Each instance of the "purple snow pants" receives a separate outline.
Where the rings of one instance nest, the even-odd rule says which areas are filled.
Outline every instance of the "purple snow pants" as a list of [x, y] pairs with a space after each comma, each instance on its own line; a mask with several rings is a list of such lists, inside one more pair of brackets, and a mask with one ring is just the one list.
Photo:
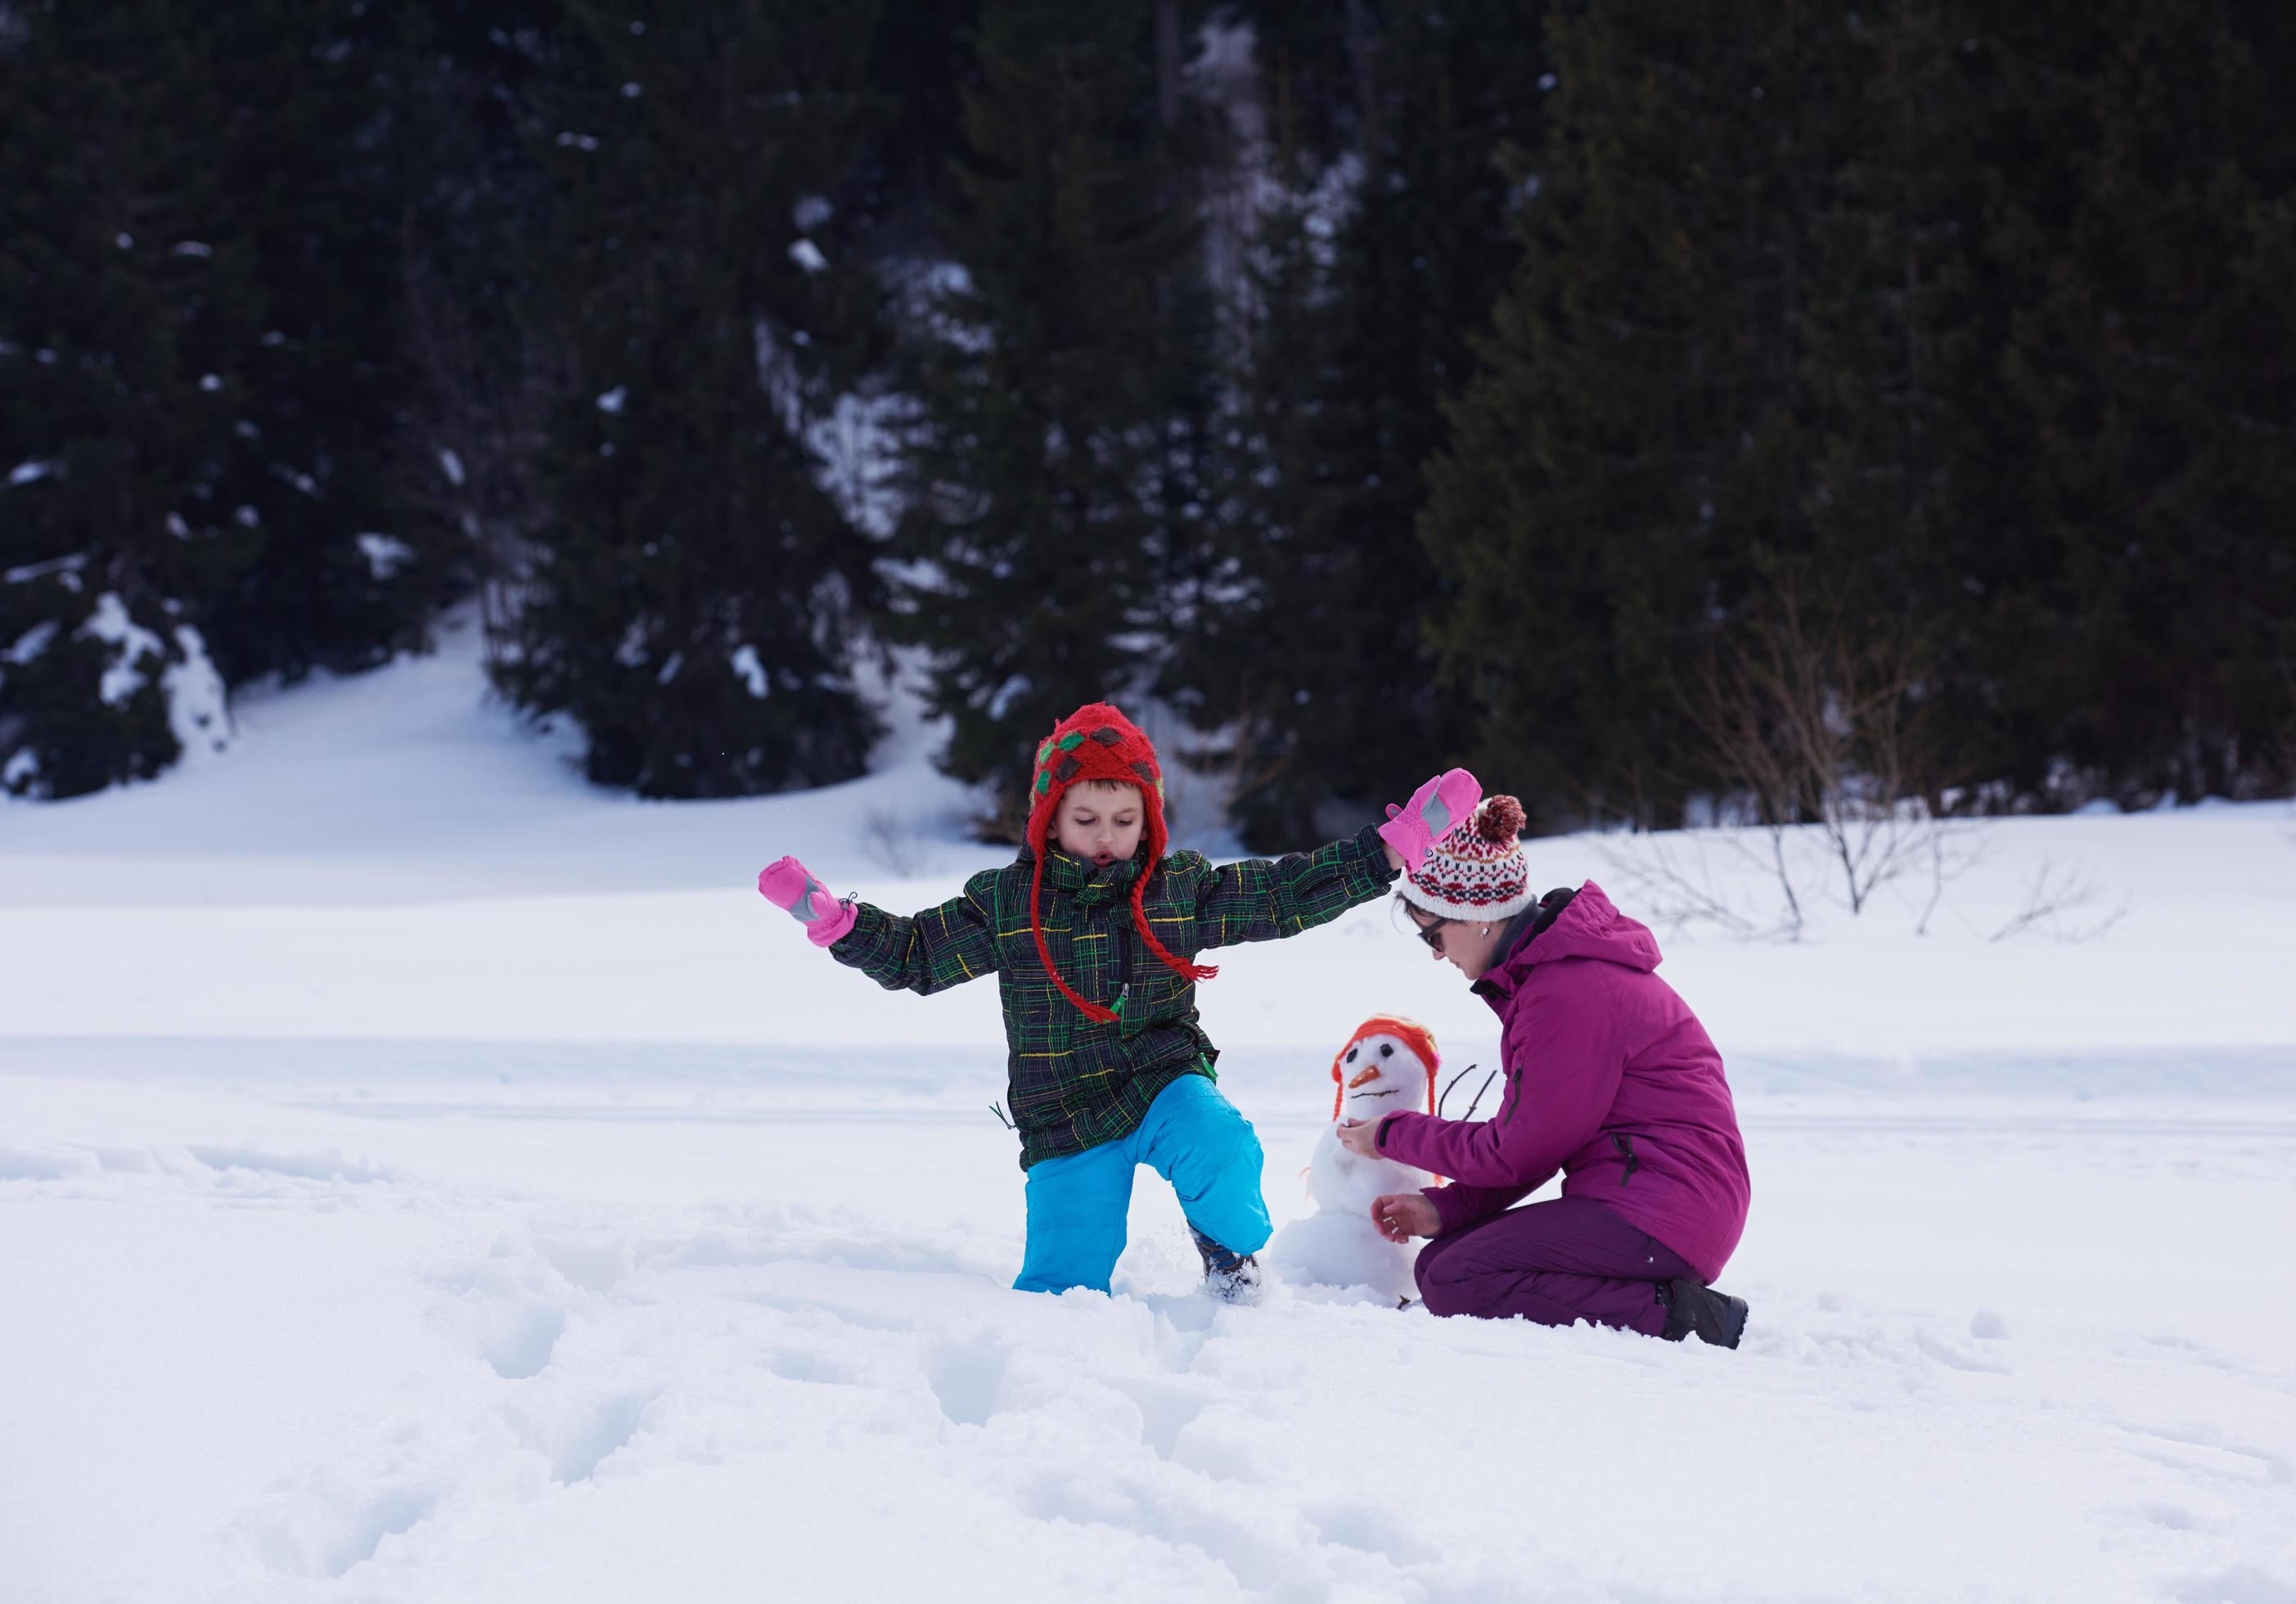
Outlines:
[[1567, 1326], [1580, 1319], [1658, 1337], [1667, 1315], [1656, 1295], [1656, 1283], [1696, 1274], [1677, 1254], [1596, 1202], [1568, 1197], [1511, 1210], [1426, 1244], [1417, 1259], [1415, 1273], [1424, 1305], [1437, 1316], [1521, 1317], [1544, 1325]]

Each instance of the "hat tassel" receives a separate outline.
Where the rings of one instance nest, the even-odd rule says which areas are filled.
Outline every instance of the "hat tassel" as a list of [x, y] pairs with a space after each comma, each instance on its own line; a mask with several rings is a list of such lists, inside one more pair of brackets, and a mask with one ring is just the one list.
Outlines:
[[1218, 967], [1203, 965], [1178, 958], [1169, 951], [1153, 934], [1144, 912], [1144, 896], [1148, 876], [1144, 873], [1135, 883], [1130, 901], [1136, 927], [1151, 950], [1169, 968], [1192, 982], [1207, 980], [1218, 976]]

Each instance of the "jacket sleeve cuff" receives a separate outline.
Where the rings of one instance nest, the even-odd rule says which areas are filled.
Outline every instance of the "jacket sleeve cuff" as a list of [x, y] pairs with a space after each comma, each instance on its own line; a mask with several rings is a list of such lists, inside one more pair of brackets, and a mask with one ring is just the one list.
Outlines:
[[1437, 1212], [1440, 1222], [1438, 1235], [1447, 1235], [1477, 1222], [1496, 1211], [1490, 1207], [1489, 1189], [1475, 1188], [1453, 1182], [1443, 1186], [1423, 1189], [1423, 1195], [1430, 1199]]
[[1365, 901], [1392, 884], [1401, 871], [1388, 865], [1386, 843], [1379, 836], [1377, 826], [1367, 826], [1348, 840], [1347, 875], [1350, 889], [1357, 892]]
[[1420, 1151], [1422, 1143], [1415, 1133], [1431, 1117], [1412, 1110], [1398, 1110], [1382, 1116], [1375, 1126], [1374, 1146], [1379, 1156], [1440, 1173], [1446, 1172], [1439, 1164], [1428, 1162]]
[[864, 971], [876, 979], [874, 969], [882, 961], [892, 929], [892, 917], [871, 904], [857, 901], [851, 905], [854, 917], [849, 927], [824, 949], [838, 962]]

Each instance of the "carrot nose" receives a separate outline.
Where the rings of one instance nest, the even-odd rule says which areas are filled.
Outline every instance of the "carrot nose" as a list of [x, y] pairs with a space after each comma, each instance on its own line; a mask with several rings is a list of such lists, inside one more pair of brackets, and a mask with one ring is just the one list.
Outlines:
[[1378, 1068], [1374, 1066], [1366, 1068], [1359, 1073], [1348, 1082], [1348, 1086], [1351, 1090], [1364, 1085], [1376, 1078], [1379, 1073]]

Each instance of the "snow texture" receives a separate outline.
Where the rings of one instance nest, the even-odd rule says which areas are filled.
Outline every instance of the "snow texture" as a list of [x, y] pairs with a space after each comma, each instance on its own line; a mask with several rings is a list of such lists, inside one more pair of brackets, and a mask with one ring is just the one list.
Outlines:
[[178, 625], [173, 631], [178, 653], [162, 671], [161, 681], [168, 709], [170, 727], [183, 750], [183, 761], [191, 762], [227, 752], [234, 738], [226, 687], [207, 651], [201, 633], [190, 625]]
[[37, 660], [48, 648], [62, 628], [55, 621], [43, 621], [20, 637], [4, 654], [7, 662], [19, 665], [27, 665]]
[[770, 680], [753, 646], [745, 643], [730, 654], [729, 662], [736, 677], [741, 679], [752, 697], [762, 700], [769, 697], [771, 690]]
[[150, 681], [145, 659], [165, 657], [160, 637], [133, 621], [119, 594], [108, 591], [97, 596], [94, 612], [79, 626], [78, 634], [103, 641], [112, 647], [99, 688], [100, 698], [108, 705], [117, 707], [126, 703]]
[[380, 581], [389, 581], [413, 556], [412, 547], [396, 538], [375, 532], [365, 532], [357, 536], [357, 542], [362, 554], [367, 560], [372, 576]]
[[[1681, 930], [1662, 972], [1699, 1008], [1730, 1062], [1754, 1173], [1753, 1218], [1724, 1283], [1754, 1309], [1736, 1353], [1602, 1330], [1437, 1320], [1368, 1292], [1280, 1282], [1252, 1309], [1207, 1300], [1170, 1190], [1144, 1175], [1115, 1295], [1016, 1296], [1022, 1176], [987, 1105], [1003, 1090], [994, 986], [896, 998], [824, 958], [750, 888], [760, 863], [793, 850], [829, 884], [906, 910], [939, 901], [996, 857], [940, 825], [971, 800], [929, 768], [937, 733], [902, 699], [869, 778], [800, 796], [670, 807], [599, 793], [486, 694], [473, 622], [432, 658], [243, 696], [227, 756], [66, 804], [0, 807], [0, 1598], [16, 1601], [831, 1598], [1470, 1600], [1636, 1599], [2288, 1600], [2296, 1589], [2296, 1281], [2281, 1271], [2296, 1207], [2296, 1002], [2287, 983], [2296, 827], [2284, 803], [2005, 822], [1925, 937], [1889, 896], [1858, 920], [1831, 909], [1794, 944]], [[1278, 1222], [1304, 1213], [1298, 1172], [1328, 1123], [1331, 1049], [1373, 1008], [1425, 1021], [1451, 1062], [1492, 1061], [1493, 1017], [1374, 904], [1292, 942], [1228, 950], [1201, 999], [1226, 1092], [1259, 1126]], [[2135, 911], [2095, 940], [1988, 942], [2045, 859], [2079, 860]], [[873, 814], [933, 837], [935, 872], [898, 879], [872, 856]], [[1574, 884], [1601, 842], [1534, 843], [1534, 882]]]

